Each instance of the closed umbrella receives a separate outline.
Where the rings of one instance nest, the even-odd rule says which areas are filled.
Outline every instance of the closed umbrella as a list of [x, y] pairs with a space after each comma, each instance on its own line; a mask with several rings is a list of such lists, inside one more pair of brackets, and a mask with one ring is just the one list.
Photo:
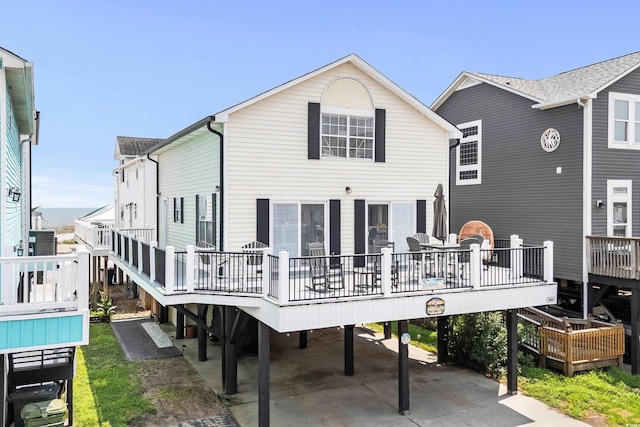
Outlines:
[[433, 237], [444, 242], [446, 241], [448, 235], [446, 206], [442, 184], [440, 183], [437, 187], [434, 195], [435, 199], [433, 203], [434, 209], [434, 220], [432, 234]]

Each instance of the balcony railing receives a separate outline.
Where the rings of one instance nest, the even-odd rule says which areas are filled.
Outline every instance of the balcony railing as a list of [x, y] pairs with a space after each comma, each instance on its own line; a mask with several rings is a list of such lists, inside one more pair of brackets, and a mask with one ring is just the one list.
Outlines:
[[640, 280], [640, 238], [611, 237], [603, 236], [587, 236], [587, 245], [588, 273], [598, 275], [625, 279]]
[[269, 249], [253, 249], [249, 252], [221, 252], [190, 246], [179, 252], [170, 246], [160, 250], [155, 242], [145, 242], [116, 230], [113, 248], [114, 255], [161, 288], [166, 295], [199, 292], [256, 296], [275, 299], [281, 304], [302, 301], [334, 300], [338, 298], [360, 298], [369, 296], [385, 296], [437, 290], [452, 290], [456, 289], [479, 290], [484, 288], [553, 282], [553, 242], [546, 242], [541, 246], [524, 246], [521, 240], [515, 236], [511, 239], [509, 248], [481, 249], [479, 245], [472, 245], [470, 250], [437, 250], [425, 252], [394, 253], [389, 249], [383, 249], [381, 254], [335, 255], [316, 257], [291, 257], [284, 251], [276, 255]]
[[87, 310], [89, 299], [89, 253], [84, 246], [78, 246], [75, 253], [70, 255], [9, 257], [0, 258], [0, 272], [2, 279], [0, 294], [0, 317], [13, 315], [42, 313], [64, 311]]
[[83, 243], [94, 249], [98, 249], [102, 248], [107, 249], [111, 247], [111, 237], [112, 235], [110, 226], [92, 224], [85, 221], [77, 220], [75, 222], [75, 237]]

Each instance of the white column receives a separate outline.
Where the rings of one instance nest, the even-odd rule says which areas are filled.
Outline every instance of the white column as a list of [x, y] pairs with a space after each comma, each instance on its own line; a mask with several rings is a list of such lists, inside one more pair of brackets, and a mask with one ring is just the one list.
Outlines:
[[523, 241], [516, 235], [511, 235], [510, 238], [510, 246], [511, 250], [510, 259], [510, 267], [511, 265], [510, 274], [511, 278], [522, 278], [523, 251], [522, 253]]
[[279, 253], [278, 292], [278, 299], [281, 304], [287, 304], [289, 301], [289, 253], [286, 251], [280, 251]]
[[76, 270], [75, 285], [77, 294], [78, 308], [81, 309], [89, 309], [89, 252], [85, 246], [80, 245], [76, 247], [77, 260], [78, 262]]
[[156, 265], [155, 256], [156, 252], [155, 249], [158, 245], [158, 241], [152, 241], [150, 244], [150, 264], [149, 269], [150, 279], [152, 282], [155, 281], [155, 271]]
[[470, 255], [470, 261], [469, 266], [470, 272], [469, 276], [470, 282], [474, 290], [480, 289], [480, 283], [482, 264], [480, 249], [480, 244], [471, 244], [470, 247], [471, 252]]
[[129, 258], [129, 265], [133, 265], [133, 247], [134, 235], [132, 234], [131, 233], [128, 237], [128, 242], [129, 248], [128, 252]]
[[137, 255], [138, 253], [138, 271], [140, 274], [143, 270], [143, 250], [142, 248], [143, 242], [140, 240], [137, 241], [138, 250]]
[[165, 249], [165, 288], [166, 294], [173, 294], [175, 291], [175, 248], [172, 246], [167, 246]]
[[553, 282], [554, 278], [553, 274], [554, 270], [554, 250], [553, 241], [543, 241], [544, 251], [544, 280], [547, 284]]
[[[382, 248], [381, 251], [382, 254], [381, 259], [381, 282], [383, 295], [387, 297], [391, 296], [392, 290], [392, 276], [391, 272], [393, 260], [392, 255], [393, 250], [390, 248]], [[373, 274], [376, 275], [375, 271]]]
[[195, 270], [197, 267], [195, 261], [195, 245], [187, 245], [186, 248], [187, 253], [185, 262], [186, 262], [185, 270], [186, 292], [195, 292]]
[[262, 292], [263, 297], [267, 297], [269, 293], [270, 279], [272, 274], [270, 268], [270, 257], [273, 253], [273, 248], [267, 248], [263, 250], [262, 267], [262, 282], [261, 286]]

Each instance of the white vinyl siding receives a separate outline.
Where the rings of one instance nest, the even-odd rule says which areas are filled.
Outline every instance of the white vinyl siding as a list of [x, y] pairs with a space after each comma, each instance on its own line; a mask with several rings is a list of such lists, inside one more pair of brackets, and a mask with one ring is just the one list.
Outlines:
[[482, 124], [481, 120], [460, 124], [457, 126], [463, 133], [463, 137], [456, 148], [456, 185], [472, 185], [481, 183], [481, 172], [482, 168], [481, 164], [482, 144]]
[[[187, 245], [196, 245], [196, 214], [195, 199], [197, 194], [213, 194], [219, 182], [218, 165], [218, 137], [208, 131], [206, 127], [193, 133], [182, 141], [169, 145], [166, 149], [162, 149], [158, 156], [160, 164], [160, 182], [161, 200], [167, 200], [169, 218], [165, 218], [165, 213], [161, 203], [159, 226], [161, 235], [166, 221], [167, 236], [161, 236], [160, 241], [175, 247], [179, 251], [184, 251]], [[184, 222], [173, 222], [173, 198], [184, 198]]]
[[[229, 250], [239, 250], [242, 245], [256, 239], [256, 198], [267, 198], [272, 201], [297, 203], [336, 199], [341, 201], [341, 253], [354, 253], [354, 199], [396, 201], [423, 199], [431, 201], [438, 182], [447, 185], [449, 145], [447, 132], [438, 126], [349, 63], [335, 68], [231, 114], [225, 130], [226, 162], [226, 206], [228, 210], [225, 224]], [[320, 161], [307, 159], [307, 124], [308, 102], [320, 103], [323, 91], [329, 83], [340, 77], [354, 78], [362, 82], [370, 93], [374, 107], [386, 109], [386, 161], [377, 163], [366, 161]], [[427, 209], [427, 228], [433, 224], [432, 209]], [[344, 189], [348, 186], [353, 190], [349, 195]]]
[[627, 149], [640, 149], [640, 95], [636, 95], [611, 92], [609, 93], [608, 118], [608, 144], [609, 148]]

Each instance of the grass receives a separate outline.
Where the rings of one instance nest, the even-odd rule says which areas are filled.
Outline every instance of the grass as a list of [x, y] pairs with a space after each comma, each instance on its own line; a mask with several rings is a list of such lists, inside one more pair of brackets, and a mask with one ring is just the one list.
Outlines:
[[[570, 378], [546, 369], [531, 367], [522, 367], [522, 372], [518, 378], [519, 389], [522, 394], [532, 397], [576, 419], [585, 420], [597, 418], [611, 426], [628, 425], [640, 425], [640, 376], [634, 376], [617, 367], [604, 370], [595, 370], [579, 373]], [[408, 330], [411, 337], [411, 344], [432, 352], [437, 352], [437, 332], [411, 323]], [[383, 324], [368, 324], [367, 327], [377, 332], [383, 332]], [[392, 322], [392, 333], [397, 336], [397, 322]]]
[[142, 396], [138, 376], [138, 363], [125, 360], [121, 349], [117, 340], [108, 324], [90, 324], [90, 345], [82, 347], [78, 352], [77, 363], [77, 374], [74, 380], [74, 426], [109, 427], [129, 426], [131, 421], [144, 415], [155, 412], [155, 408], [150, 401]]
[[[437, 332], [431, 330], [411, 323], [408, 323], [408, 331], [411, 337], [411, 344], [430, 352], [437, 353]], [[368, 324], [367, 327], [372, 330], [382, 333], [384, 328], [382, 324], [376, 323], [374, 324]], [[397, 322], [391, 322], [392, 328], [392, 333], [397, 337]]]
[[583, 420], [598, 415], [609, 425], [640, 425], [640, 377], [629, 374], [616, 366], [607, 370], [595, 370], [579, 373], [570, 378], [544, 369], [536, 368], [525, 368], [519, 379], [519, 387], [523, 393], [558, 409], [574, 418]]

